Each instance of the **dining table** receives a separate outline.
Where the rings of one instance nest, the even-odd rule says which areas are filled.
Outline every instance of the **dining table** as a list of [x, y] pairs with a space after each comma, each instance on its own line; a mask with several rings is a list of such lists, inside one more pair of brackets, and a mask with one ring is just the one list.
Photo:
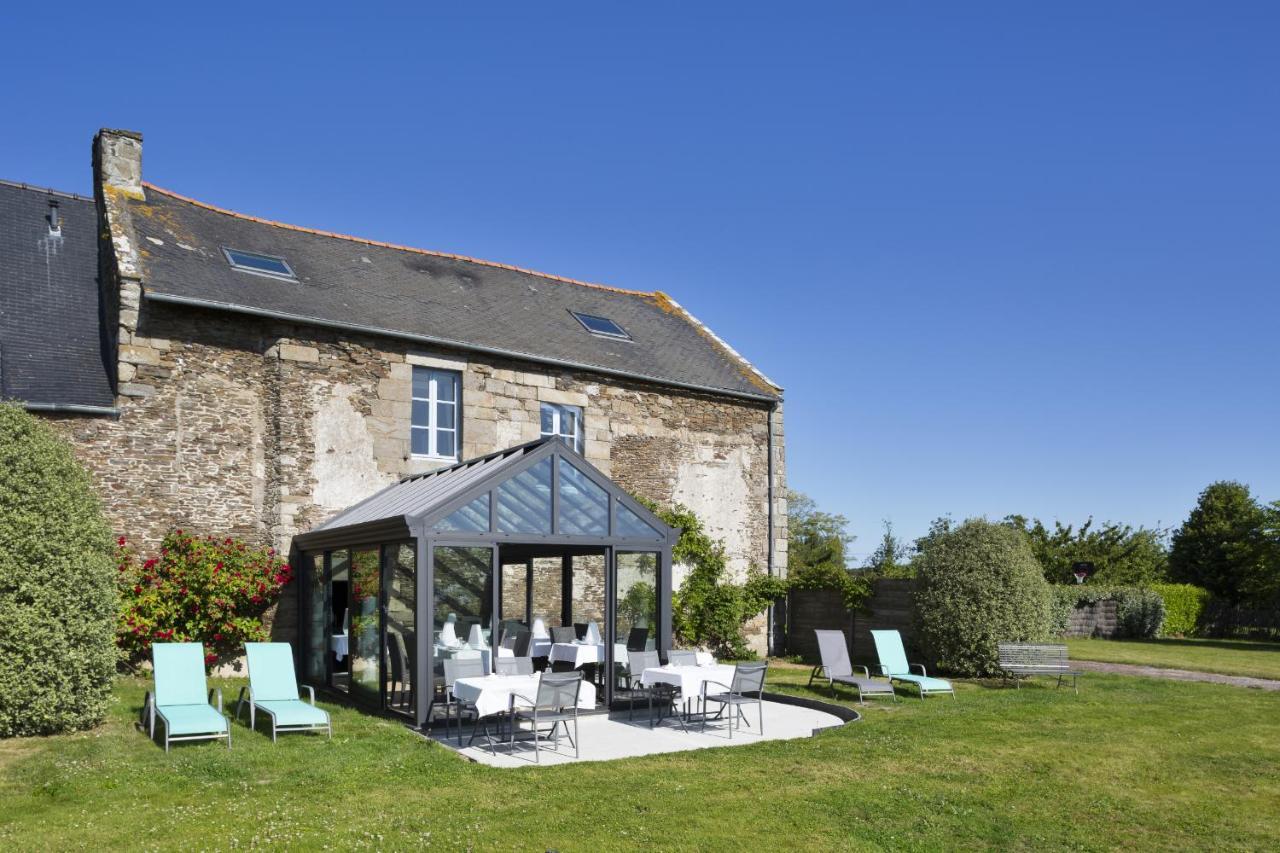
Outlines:
[[[492, 751], [495, 739], [489, 731], [486, 720], [505, 714], [511, 710], [530, 706], [529, 700], [536, 700], [541, 675], [505, 675], [491, 674], [481, 677], [465, 677], [456, 680], [451, 691], [457, 701], [475, 706], [477, 717], [477, 725], [484, 725], [483, 733]], [[581, 709], [593, 709], [596, 704], [596, 687], [585, 680], [580, 686], [577, 706]], [[501, 740], [501, 726], [496, 739]]]

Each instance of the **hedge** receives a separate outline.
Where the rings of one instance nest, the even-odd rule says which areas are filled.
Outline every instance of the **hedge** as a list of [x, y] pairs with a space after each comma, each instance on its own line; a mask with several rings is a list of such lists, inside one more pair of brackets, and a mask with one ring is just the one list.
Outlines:
[[70, 447], [49, 425], [12, 404], [0, 405], [0, 737], [49, 734], [93, 726], [105, 716], [118, 656], [113, 643], [116, 603], [110, 532], [87, 474], [77, 463]]
[[1060, 584], [1052, 587], [1052, 619], [1055, 632], [1062, 635], [1069, 629], [1071, 614], [1076, 608], [1110, 600], [1117, 602], [1117, 637], [1125, 638], [1146, 639], [1159, 636], [1165, 619], [1165, 605], [1162, 596], [1154, 590], [1140, 587], [1089, 585], [1072, 585]]
[[975, 518], [933, 538], [920, 553], [914, 602], [919, 636], [926, 651], [941, 670], [963, 676], [990, 676], [998, 673], [998, 645], [1005, 642], [1034, 641], [1046, 638], [1050, 631], [1049, 587], [1024, 535], [1013, 528]]
[[1207, 589], [1191, 584], [1153, 584], [1152, 589], [1162, 597], [1165, 608], [1165, 618], [1162, 632], [1162, 636], [1189, 636], [1195, 634], [1201, 628], [1204, 612], [1212, 596]]

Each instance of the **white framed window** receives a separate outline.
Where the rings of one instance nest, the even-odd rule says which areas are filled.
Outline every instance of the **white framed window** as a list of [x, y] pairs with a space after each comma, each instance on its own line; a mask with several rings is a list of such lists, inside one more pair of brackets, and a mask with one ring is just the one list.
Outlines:
[[458, 459], [458, 446], [460, 373], [414, 365], [412, 384], [411, 449], [414, 456], [438, 459], [453, 460]]
[[578, 453], [583, 453], [583, 416], [581, 407], [543, 402], [541, 406], [541, 436], [560, 436]]

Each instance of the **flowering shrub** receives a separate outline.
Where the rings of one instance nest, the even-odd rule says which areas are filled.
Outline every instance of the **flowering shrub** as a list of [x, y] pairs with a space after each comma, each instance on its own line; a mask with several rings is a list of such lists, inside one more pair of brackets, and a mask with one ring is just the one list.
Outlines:
[[116, 639], [128, 662], [135, 665], [149, 657], [152, 642], [197, 641], [205, 645], [207, 666], [242, 653], [243, 643], [268, 639], [262, 623], [263, 614], [276, 600], [293, 575], [292, 567], [277, 557], [274, 549], [258, 549], [230, 537], [196, 536], [177, 529], [164, 538], [158, 555], [144, 559], [122, 536], [117, 541], [117, 580], [121, 604]]

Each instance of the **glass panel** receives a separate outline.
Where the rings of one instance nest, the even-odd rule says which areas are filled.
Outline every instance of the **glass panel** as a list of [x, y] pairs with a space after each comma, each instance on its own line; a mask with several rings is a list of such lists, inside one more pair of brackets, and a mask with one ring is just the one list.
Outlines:
[[500, 598], [500, 616], [503, 632], [517, 630], [522, 627], [527, 628], [530, 624], [527, 618], [528, 588], [529, 571], [526, 562], [502, 564], [502, 582]]
[[411, 430], [411, 450], [414, 455], [427, 455], [429, 452], [429, 435], [428, 430], [415, 428]]
[[[656, 646], [658, 615], [657, 585], [658, 579], [656, 553], [619, 553], [616, 557], [617, 569], [616, 580], [617, 599], [615, 633], [617, 643], [636, 650], [654, 650]], [[646, 629], [641, 649], [639, 629]], [[636, 636], [632, 636], [632, 630], [636, 630]]]
[[347, 549], [333, 551], [330, 555], [329, 616], [328, 620], [332, 678], [331, 684], [334, 688], [345, 691], [349, 688], [349, 672], [350, 662], [349, 647], [350, 601], [349, 594], [350, 554]]
[[608, 536], [608, 493], [570, 463], [560, 458], [560, 472], [559, 533], [572, 535]]
[[416, 653], [416, 633], [415, 629], [416, 609], [416, 553], [411, 543], [387, 546], [385, 550], [387, 561], [386, 656], [383, 672], [386, 707], [390, 710], [406, 714], [413, 714], [415, 697], [414, 684]]
[[[433, 635], [437, 677], [443, 676], [443, 659], [448, 658], [472, 657], [481, 659], [491, 670], [491, 636], [493, 579], [492, 562], [493, 550], [487, 547], [436, 546], [434, 550], [434, 570]], [[480, 626], [480, 643], [474, 646], [470, 641], [473, 626]]]
[[498, 490], [498, 512], [497, 525], [500, 532], [549, 534], [551, 530], [551, 482], [552, 476], [551, 459], [549, 456], [501, 484]]
[[412, 372], [412, 397], [425, 400], [429, 398], [429, 385], [431, 377], [431, 371], [426, 368], [415, 366]]
[[455, 456], [455, 433], [451, 431], [444, 430], [436, 432], [436, 456], [445, 457], [451, 458]]
[[533, 564], [532, 620], [542, 619], [544, 624], [548, 629], [562, 625], [563, 596], [563, 564], [561, 558], [534, 558]]
[[445, 371], [432, 371], [437, 385], [436, 394], [436, 398], [441, 401], [447, 401], [451, 402], [456, 400], [456, 388], [457, 374]]
[[455, 404], [448, 402], [438, 402], [436, 405], [436, 411], [437, 417], [436, 424], [437, 428], [448, 429], [453, 429], [456, 427], [455, 420]]
[[489, 528], [489, 494], [483, 494], [439, 521], [436, 526], [436, 530], [472, 532], [487, 532]]
[[603, 639], [605, 627], [605, 558], [602, 553], [572, 556], [573, 577], [572, 592], [572, 623], [582, 624], [595, 621]]
[[332, 620], [332, 615], [327, 608], [326, 596], [327, 582], [325, 575], [323, 553], [307, 556], [309, 579], [308, 597], [309, 607], [308, 644], [305, 666], [306, 677], [316, 684], [324, 684], [327, 678], [327, 658], [330, 647], [330, 627]]
[[378, 548], [367, 548], [353, 551], [351, 565], [350, 657], [351, 661], [351, 690], [353, 697], [367, 704], [377, 705], [380, 699], [379, 660], [381, 654], [379, 634], [379, 607], [381, 583], [381, 571]]
[[544, 435], [552, 435], [555, 431], [555, 412], [554, 408], [551, 404], [543, 403], [541, 406], [541, 433]]
[[615, 535], [621, 537], [655, 539], [661, 540], [665, 537], [619, 500], [617, 506]]
[[286, 263], [280, 258], [235, 250], [227, 249], [226, 251], [232, 263], [236, 266], [272, 274], [292, 277], [293, 273]]
[[619, 337], [628, 337], [625, 331], [616, 323], [608, 318], [575, 312], [575, 315], [585, 327], [593, 333]]
[[424, 400], [413, 400], [412, 405], [411, 422], [414, 427], [425, 427], [429, 425], [429, 403]]

